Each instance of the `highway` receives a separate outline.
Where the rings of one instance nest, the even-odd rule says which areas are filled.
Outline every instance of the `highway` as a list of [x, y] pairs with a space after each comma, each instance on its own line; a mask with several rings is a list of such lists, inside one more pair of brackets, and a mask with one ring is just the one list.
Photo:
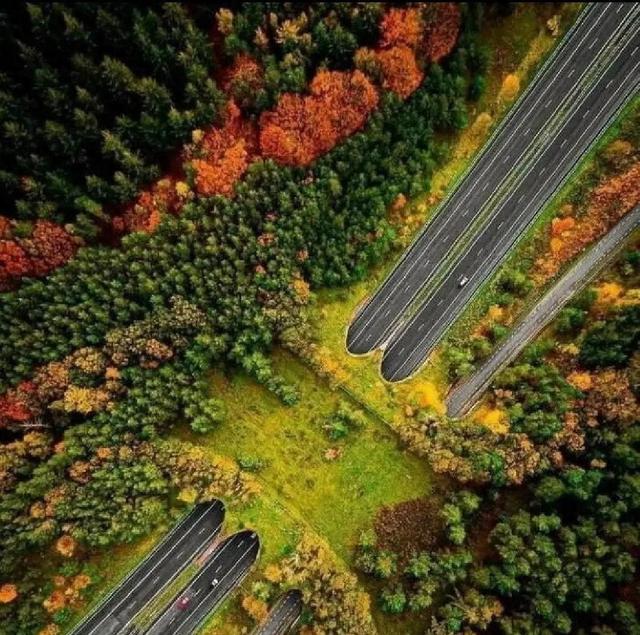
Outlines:
[[137, 568], [129, 574], [95, 611], [71, 632], [75, 635], [109, 635], [125, 631], [138, 611], [173, 580], [200, 554], [219, 532], [223, 524], [225, 513], [224, 504], [218, 500], [207, 503], [199, 504], [179, 522]]
[[453, 388], [446, 400], [447, 412], [450, 417], [460, 417], [469, 412], [488, 387], [495, 374], [514, 360], [520, 352], [559, 312], [562, 308], [579, 290], [583, 288], [619, 249], [621, 245], [634, 229], [640, 227], [640, 205], [628, 213], [594, 246], [589, 249], [545, 294], [535, 306], [513, 329], [509, 335], [473, 375]]
[[442, 276], [444, 263], [462, 249], [465, 241], [477, 234], [487, 215], [491, 214], [509, 192], [514, 179], [519, 178], [526, 166], [550, 141], [566, 115], [587, 91], [598, 62], [602, 64], [629, 22], [638, 14], [638, 3], [598, 3], [589, 6], [543, 66], [522, 96], [510, 111], [458, 185], [441, 204], [436, 214], [401, 258], [398, 264], [372, 297], [359, 309], [347, 332], [347, 349], [354, 354], [365, 354], [383, 345], [397, 328], [402, 317], [422, 295], [428, 286]]
[[173, 599], [164, 611], [160, 614], [145, 632], [149, 635], [188, 635], [196, 630], [213, 610], [221, 604], [230, 592], [234, 590], [255, 563], [259, 555], [260, 542], [256, 533], [249, 530], [243, 530], [232, 535], [220, 543], [197, 574]]
[[544, 205], [563, 184], [581, 158], [592, 146], [620, 110], [637, 91], [640, 80], [640, 19], [637, 13], [624, 31], [621, 46], [616, 47], [607, 64], [590, 86], [585, 95], [575, 99], [573, 108], [549, 141], [529, 163], [524, 173], [494, 209], [489, 220], [453, 262], [446, 275], [434, 288], [418, 310], [393, 335], [384, 352], [381, 367], [383, 377], [391, 382], [407, 378], [421, 366], [447, 329], [458, 316], [481, 285], [495, 270]]
[[265, 619], [252, 633], [252, 635], [284, 635], [290, 631], [300, 619], [303, 607], [303, 599], [302, 592], [296, 589], [292, 589], [283, 594], [275, 604]]

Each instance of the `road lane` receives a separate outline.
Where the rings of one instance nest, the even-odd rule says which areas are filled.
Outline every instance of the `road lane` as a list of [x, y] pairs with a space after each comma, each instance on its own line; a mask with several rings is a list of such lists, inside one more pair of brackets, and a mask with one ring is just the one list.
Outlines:
[[284, 635], [290, 631], [300, 619], [303, 607], [303, 599], [302, 592], [297, 589], [292, 589], [283, 594], [275, 604], [263, 622], [255, 628], [251, 635]]
[[544, 295], [530, 312], [520, 320], [508, 336], [474, 374], [453, 388], [446, 400], [447, 412], [450, 417], [461, 417], [468, 413], [489, 386], [492, 379], [500, 370], [512, 362], [532, 339], [550, 323], [571, 298], [587, 284], [617, 252], [620, 246], [631, 233], [640, 226], [640, 205], [626, 215], [594, 246], [589, 249]]
[[347, 349], [354, 354], [365, 354], [380, 345], [397, 325], [399, 318], [437, 273], [443, 260], [451, 253], [460, 238], [489, 205], [499, 197], [507, 179], [517, 171], [519, 163], [534, 145], [544, 142], [551, 117], [574, 103], [580, 87], [598, 59], [605, 54], [611, 39], [638, 10], [638, 4], [604, 3], [591, 7], [575, 29], [563, 40], [549, 62], [532, 83], [532, 88], [519, 100], [458, 187], [454, 189], [378, 290], [362, 307], [349, 327], [347, 334]]
[[[259, 555], [260, 542], [256, 533], [249, 530], [242, 530], [222, 541], [196, 576], [176, 595], [168, 606], [155, 620], [145, 632], [148, 635], [188, 635], [196, 630], [204, 621], [210, 613], [222, 603], [229, 593], [233, 591], [255, 563]], [[188, 603], [185, 608], [180, 608], [180, 601], [184, 598], [188, 598]]]
[[[445, 278], [412, 318], [396, 332], [383, 357], [382, 374], [388, 380], [397, 381], [408, 377], [422, 364], [448, 327], [488, 276], [495, 270], [514, 243], [535, 217], [544, 204], [564, 182], [577, 162], [609, 124], [619, 110], [637, 90], [640, 77], [640, 58], [638, 54], [640, 42], [639, 20], [635, 19], [623, 47], [619, 50], [605, 73], [599, 77], [582, 105], [565, 123], [553, 142], [539, 156], [530, 169], [497, 210], [490, 221], [476, 237]], [[462, 288], [459, 281], [466, 276], [468, 281]]]
[[219, 499], [211, 502], [198, 505], [177, 524], [164, 539], [134, 571], [130, 573], [93, 613], [72, 631], [73, 635], [110, 635], [125, 630], [131, 619], [149, 600], [157, 594], [189, 564], [219, 532], [224, 520], [225, 506]]

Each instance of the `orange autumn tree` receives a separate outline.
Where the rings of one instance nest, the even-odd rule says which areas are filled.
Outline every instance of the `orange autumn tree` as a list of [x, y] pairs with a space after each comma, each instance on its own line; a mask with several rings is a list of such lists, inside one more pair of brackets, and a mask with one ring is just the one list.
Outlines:
[[240, 110], [232, 101], [228, 102], [224, 127], [212, 127], [205, 132], [197, 131], [194, 137], [194, 144], [187, 149], [186, 156], [190, 161], [189, 165], [194, 172], [194, 182], [197, 193], [207, 196], [218, 195], [230, 196], [237, 181], [242, 177], [255, 153], [254, 132], [251, 124], [243, 120]]
[[241, 53], [235, 57], [232, 64], [224, 73], [222, 84], [223, 89], [232, 100], [242, 108], [247, 108], [254, 104], [256, 97], [264, 88], [264, 75], [260, 64], [247, 54]]
[[602, 236], [627, 213], [640, 202], [640, 161], [620, 175], [606, 180], [596, 188], [589, 199], [587, 208], [583, 214], [577, 218], [570, 216], [553, 219], [551, 226], [549, 248], [546, 254], [536, 261], [535, 272], [536, 279], [542, 283], [550, 279], [561, 269], [562, 265], [572, 259], [587, 246]]
[[379, 63], [382, 76], [382, 84], [384, 88], [390, 90], [405, 99], [410, 95], [419, 87], [423, 80], [424, 74], [417, 64], [415, 53], [409, 48], [405, 46], [397, 46], [392, 48], [379, 51], [376, 52], [376, 58]]
[[391, 8], [385, 15], [381, 23], [381, 34], [378, 46], [374, 52], [361, 48], [356, 55], [356, 61], [373, 70], [375, 76], [384, 88], [393, 92], [405, 99], [417, 89], [423, 80], [424, 74], [418, 64], [417, 53], [423, 38], [423, 24], [420, 7], [411, 7], [409, 8]]
[[11, 290], [24, 277], [39, 277], [47, 275], [49, 272], [67, 262], [77, 252], [78, 242], [64, 228], [48, 220], [38, 220], [34, 223], [30, 236], [26, 237], [13, 237], [12, 232], [12, 223], [7, 219], [0, 217], [0, 234], [3, 238], [0, 242], [0, 291]]
[[401, 46], [416, 49], [422, 39], [423, 27], [420, 8], [416, 7], [410, 7], [408, 8], [391, 8], [384, 16], [381, 23], [381, 31], [380, 48], [386, 48]]
[[378, 105], [378, 93], [364, 74], [358, 70], [351, 72], [328, 71], [324, 70], [317, 73], [310, 85], [310, 95], [284, 94], [273, 111], [263, 113], [260, 119], [260, 146], [263, 156], [288, 165], [306, 165], [363, 126], [370, 112]]
[[0, 604], [6, 604], [10, 603], [16, 599], [18, 596], [17, 588], [14, 584], [7, 583], [0, 585]]
[[424, 53], [429, 61], [438, 62], [452, 51], [456, 43], [461, 24], [460, 7], [455, 3], [428, 3], [423, 13], [425, 28]]

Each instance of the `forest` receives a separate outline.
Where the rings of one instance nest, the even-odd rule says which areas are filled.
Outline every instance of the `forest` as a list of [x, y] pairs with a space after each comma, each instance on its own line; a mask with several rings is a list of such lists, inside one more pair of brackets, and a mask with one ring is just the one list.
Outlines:
[[[497, 3], [67, 3], [10, 4], [0, 9], [0, 457], [0, 632], [10, 635], [65, 633], [81, 616], [101, 579], [92, 559], [144, 541], [186, 504], [219, 497], [236, 509], [259, 507], [264, 486], [259, 458], [234, 455], [222, 444], [211, 449], [206, 440], [220, 428], [240, 429], [226, 394], [216, 392], [212, 376], [250, 378], [286, 409], [304, 405], [301, 387], [279, 368], [281, 350], [306, 362], [322, 382], [333, 374], [313, 358], [313, 311], [322, 292], [348, 293], [397, 252], [402, 231], [392, 213], [430, 191], [433, 177], [451, 156], [451, 139], [464, 132], [488, 92], [491, 45], [485, 33], [518, 16], [516, 7]], [[551, 340], [540, 339], [497, 379], [485, 408], [507, 414], [510, 432], [497, 435], [476, 422], [454, 426], [426, 403], [404, 408], [401, 451], [414, 453], [447, 483], [439, 511], [433, 513], [439, 541], [429, 550], [397, 554], [366, 527], [351, 549], [356, 577], [322, 540], [308, 532], [264, 569], [242, 601], [245, 613], [258, 620], [275, 594], [294, 581], [305, 591], [307, 633], [373, 633], [371, 611], [393, 616], [415, 615], [422, 633], [637, 633], [640, 489], [638, 420], [640, 316], [637, 301], [604, 307], [592, 289], [560, 315]], [[331, 462], [367, 425], [368, 407], [341, 404], [322, 424]], [[638, 283], [638, 248], [627, 251], [615, 270], [630, 299]], [[611, 169], [626, 191], [638, 140], [627, 133], [628, 157]], [[475, 360], [468, 351], [449, 350], [449, 376], [455, 379]], [[514, 275], [504, 289], [514, 297], [525, 282]], [[541, 29], [556, 9], [550, 5], [540, 10]], [[567, 246], [585, 233], [564, 234]]]

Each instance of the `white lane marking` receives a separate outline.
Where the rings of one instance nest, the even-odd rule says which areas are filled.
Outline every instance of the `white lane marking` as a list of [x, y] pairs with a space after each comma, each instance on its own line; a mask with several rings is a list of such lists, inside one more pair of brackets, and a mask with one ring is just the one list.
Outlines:
[[92, 635], [106, 620], [117, 612], [129, 598], [133, 593], [137, 592], [143, 582], [151, 576], [160, 565], [166, 563], [173, 551], [178, 548], [183, 541], [192, 533], [198, 525], [199, 521], [211, 510], [211, 506], [207, 506], [194, 522], [194, 524], [187, 531], [171, 548], [159, 562], [153, 567], [145, 575], [122, 599], [108, 614], [103, 617], [98, 624], [88, 631], [87, 635]]
[[[353, 336], [353, 341], [357, 340], [368, 326], [377, 316], [386, 303], [390, 301], [402, 283], [413, 270], [416, 261], [412, 260], [409, 264], [408, 268], [399, 281], [393, 283], [392, 278], [393, 274], [397, 267], [393, 270], [377, 291], [375, 297], [383, 292], [388, 284], [391, 284], [390, 292], [383, 296], [383, 300], [378, 304], [369, 317]], [[603, 9], [594, 22], [578, 41], [574, 48], [570, 50], [567, 58], [559, 67], [546, 84], [542, 85], [542, 90], [538, 96], [528, 108], [528, 111], [532, 111], [546, 94], [548, 90], [561, 75], [565, 67], [580, 50], [582, 44], [601, 21], [606, 14], [606, 9]], [[444, 223], [426, 243], [418, 256], [428, 250], [439, 235], [446, 228], [456, 212], [473, 191], [484, 175], [493, 165], [500, 153], [495, 151], [488, 164], [468, 187], [461, 200], [453, 207]], [[479, 160], [495, 145], [500, 146], [501, 143], [508, 147], [511, 140], [528, 119], [521, 120], [504, 140], [499, 139], [500, 135], [488, 141]], [[518, 100], [515, 108], [511, 112], [519, 111], [525, 108], [525, 104], [531, 97], [532, 93], [525, 92], [522, 96], [522, 100]], [[425, 234], [421, 233], [409, 248], [399, 264], [405, 261], [413, 249], [419, 247], [419, 241]], [[610, 39], [614, 38], [623, 27], [630, 16], [626, 16], [611, 35]], [[420, 291], [420, 286], [400, 309], [399, 314], [406, 308]], [[564, 102], [562, 97], [559, 104], [550, 117], [554, 116]], [[584, 76], [589, 68], [585, 68], [577, 82]], [[540, 77], [543, 77], [548, 68], [542, 69]], [[517, 159], [519, 159], [528, 148], [524, 148]], [[466, 177], [473, 178], [471, 171]], [[504, 132], [506, 128], [503, 128], [500, 133]], [[461, 184], [456, 191], [460, 191]], [[504, 119], [507, 124], [509, 119]], [[604, 6], [608, 6], [612, 3], [608, 3]]]
[[[636, 207], [634, 211], [629, 212], [607, 233], [602, 237], [586, 258], [578, 260], [556, 285], [549, 289], [533, 310], [529, 312], [475, 375], [452, 391], [447, 398], [447, 406], [453, 405], [453, 416], [461, 416], [475, 402], [485, 389], [486, 384], [495, 374], [495, 369], [503, 367], [515, 358], [526, 344], [547, 325], [576, 293], [587, 284], [603, 259], [610, 256], [636, 226], [640, 226], [640, 207]], [[594, 260], [590, 257], [596, 253], [600, 254]], [[538, 323], [538, 314], [541, 318]]]
[[[418, 311], [400, 331], [395, 340], [395, 344], [399, 344], [415, 322], [418, 320], [428, 304]], [[412, 357], [417, 350], [421, 348], [434, 329], [439, 326], [442, 321], [447, 315], [439, 318], [413, 349]], [[625, 87], [624, 82], [621, 82], [599, 111], [598, 114], [592, 121], [597, 121], [602, 113], [608, 108], [609, 102], [617, 96], [621, 89]], [[515, 227], [523, 216], [535, 201], [534, 197], [511, 224], [511, 228]], [[467, 250], [469, 254], [477, 242], [487, 234], [490, 228], [489, 224], [474, 240]], [[582, 139], [589, 131], [588, 127], [582, 133], [565, 156], [568, 156], [580, 143]], [[389, 380], [392, 381], [405, 364], [402, 362], [393, 372]], [[611, 61], [611, 62], [603, 72], [603, 76], [610, 69], [620, 56], [620, 55]], [[627, 77], [634, 77], [636, 69], [640, 66], [640, 61], [633, 68]], [[390, 347], [386, 350], [382, 361], [390, 354], [394, 347], [394, 342]], [[487, 258], [491, 259], [496, 250], [502, 245], [498, 242]], [[594, 91], [597, 86], [597, 81], [590, 90], [589, 95]], [[563, 127], [567, 127], [571, 123], [571, 119], [568, 119]], [[400, 358], [405, 349], [406, 345], [399, 352]], [[438, 290], [443, 288], [444, 280]], [[503, 206], [507, 204], [508, 198], [503, 204]]]
[[[402, 276], [399, 282], [395, 283], [379, 305], [365, 322], [365, 323], [355, 335], [353, 340], [357, 340], [370, 323], [375, 319], [384, 304], [389, 301], [399, 288], [399, 286], [406, 278], [416, 265], [416, 261], [414, 259], [409, 265], [407, 270]], [[428, 249], [429, 249], [438, 236], [447, 226], [456, 210], [469, 195], [475, 186], [475, 183], [464, 195], [461, 202], [459, 201], [446, 219], [442, 227], [439, 228], [431, 239], [422, 248], [422, 252], [419, 253], [418, 257]], [[579, 47], [595, 27], [605, 13], [603, 12], [592, 26], [583, 36], [576, 47], [558, 70], [552, 81], [559, 75], [561, 71], [571, 58], [571, 56]], [[634, 7], [617, 26], [606, 42], [613, 40], [635, 13], [637, 13], [637, 7]], [[403, 304], [398, 313], [399, 316], [419, 293], [426, 280], [423, 280], [410, 297]], [[422, 233], [414, 242], [395, 269], [406, 261], [413, 248], [417, 246], [419, 241], [423, 235]], [[485, 169], [478, 177], [475, 182], [476, 183], [480, 180], [481, 176], [490, 168], [499, 153], [496, 152]], [[392, 271], [389, 277], [383, 283], [374, 296], [378, 296], [385, 289], [387, 284], [391, 282]], [[534, 107], [542, 98], [550, 84], [544, 87], [538, 99], [533, 103]], [[561, 107], [564, 102], [562, 98], [554, 112], [548, 116], [553, 117]], [[508, 142], [523, 122], [521, 122], [511, 134], [507, 140]], [[588, 69], [587, 67], [580, 76], [578, 82], [584, 77]], [[526, 99], [518, 103], [518, 109], [525, 103]], [[383, 336], [388, 333], [390, 327], [386, 327], [383, 333]], [[526, 97], [527, 99], [531, 96], [527, 93]], [[495, 144], [500, 144], [497, 139]], [[608, 2], [606, 6], [612, 5]], [[520, 156], [526, 151], [524, 149]], [[479, 209], [483, 209], [482, 205]]]
[[[234, 563], [230, 569], [222, 576], [215, 588], [210, 591], [213, 592], [219, 588], [220, 588], [222, 583], [225, 579], [228, 576], [237, 568], [249, 551], [253, 548], [254, 544], [250, 544], [247, 548], [242, 554]], [[202, 604], [202, 602], [206, 600], [206, 595], [202, 600], [187, 617], [184, 623], [188, 623], [195, 614], [195, 609]], [[233, 588], [233, 586], [223, 594], [223, 599]], [[188, 632], [194, 632], [192, 627]], [[236, 581], [233, 579], [232, 583]]]
[[[213, 562], [217, 561], [231, 543], [231, 536], [226, 542], [213, 553], [212, 560], [207, 563], [210, 566]], [[149, 628], [147, 633], [151, 633], [154, 627], [160, 623], [169, 613], [173, 607], [172, 603], [161, 613], [158, 616]], [[194, 579], [189, 584], [189, 588], [193, 588], [198, 580], [209, 571], [209, 567], [206, 564]]]

